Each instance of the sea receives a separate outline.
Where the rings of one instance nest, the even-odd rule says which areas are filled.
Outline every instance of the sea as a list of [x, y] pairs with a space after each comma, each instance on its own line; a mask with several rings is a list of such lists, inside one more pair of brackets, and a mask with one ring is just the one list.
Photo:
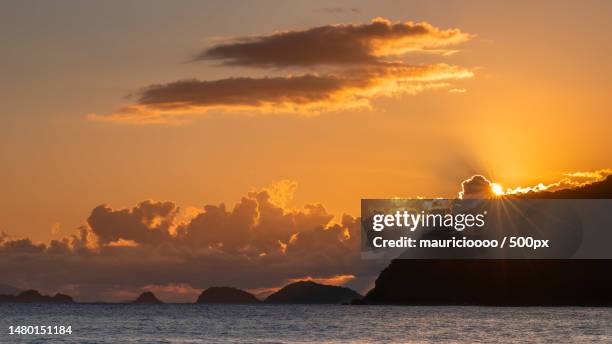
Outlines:
[[[465, 306], [456, 307], [406, 306], [291, 305], [214, 305], [180, 304], [145, 305], [121, 304], [0, 304], [0, 343], [252, 343], [549, 343], [612, 343], [612, 308], [477, 307]], [[10, 326], [70, 326], [72, 334], [37, 335], [33, 334], [10, 334]]]

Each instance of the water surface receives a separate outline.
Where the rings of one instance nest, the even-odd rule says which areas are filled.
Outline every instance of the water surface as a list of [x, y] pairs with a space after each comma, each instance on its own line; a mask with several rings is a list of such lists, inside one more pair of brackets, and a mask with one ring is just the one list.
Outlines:
[[[175, 304], [153, 305], [92, 304], [56, 305], [0, 304], [0, 342], [15, 343], [236, 343], [367, 343], [371, 342], [422, 343], [612, 343], [612, 308], [568, 308], [462, 307], [360, 306], [322, 305], [196, 305]], [[73, 334], [64, 336], [8, 335], [10, 325], [71, 325]]]

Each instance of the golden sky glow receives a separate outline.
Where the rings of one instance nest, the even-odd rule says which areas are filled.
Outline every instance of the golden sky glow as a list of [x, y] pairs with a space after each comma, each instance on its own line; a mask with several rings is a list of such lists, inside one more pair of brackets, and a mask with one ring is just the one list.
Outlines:
[[[354, 229], [346, 215], [359, 216], [360, 198], [419, 197], [456, 197], [466, 179], [481, 174], [497, 195], [573, 186], [610, 174], [611, 123], [612, 45], [611, 2], [399, 2], [385, 1], [333, 4], [328, 1], [288, 2], [250, 2], [237, 6], [224, 2], [146, 2], [146, 16], [141, 3], [99, 2], [81, 6], [60, 1], [32, 3], [0, 3], [1, 78], [0, 83], [0, 234], [0, 241], [28, 237], [36, 244], [66, 238], [70, 245], [130, 254], [152, 243], [182, 241], [189, 226], [202, 228], [231, 218], [235, 227], [273, 231], [265, 240], [229, 240], [220, 248], [215, 238], [197, 237], [212, 254], [244, 250], [263, 261], [310, 246], [316, 235], [335, 235], [329, 241], [342, 250], [354, 244], [344, 236]], [[319, 274], [283, 275], [284, 280], [303, 277], [348, 283], [359, 281], [358, 272], [339, 269]], [[100, 242], [88, 240], [89, 220], [110, 218], [135, 232], [122, 235], [96, 222]], [[146, 281], [134, 282], [164, 290], [193, 293], [186, 281]], [[313, 225], [333, 231], [299, 236], [297, 224]], [[151, 236], [140, 236], [142, 229], [164, 229]], [[270, 210], [266, 215], [252, 210], [253, 203]], [[349, 11], [321, 11], [328, 7], [357, 8]], [[252, 289], [277, 287], [270, 277], [270, 285], [247, 286]], [[203, 215], [208, 209], [219, 217], [213, 220]]]
[[[222, 5], [182, 5], [173, 9], [187, 20], [158, 25], [171, 5], [151, 3], [148, 9], [151, 17], [134, 20], [136, 7], [87, 8], [77, 15], [69, 4], [59, 6], [64, 12], [46, 15], [44, 30], [37, 9], [22, 5], [2, 11], [4, 51], [1, 64], [8, 67], [3, 74], [0, 180], [7, 196], [1, 198], [0, 230], [14, 235], [27, 234], [44, 241], [71, 233], [95, 206], [104, 203], [128, 207], [144, 199], [169, 199], [194, 208], [205, 203], [234, 202], [247, 190], [287, 178], [299, 182], [295, 203], [322, 202], [332, 213], [357, 213], [360, 197], [423, 196], [453, 196], [459, 182], [478, 172], [508, 188], [557, 182], [564, 173], [596, 170], [610, 165], [609, 105], [610, 61], [609, 24], [610, 5], [595, 3], [586, 6], [553, 3], [500, 5], [481, 3], [415, 5], [384, 3], [357, 6], [360, 10], [330, 13], [315, 10], [326, 5], [315, 3], [290, 6], [268, 4], [284, 16], [265, 16], [267, 5], [257, 10], [247, 6], [232, 8]], [[179, 126], [138, 126], [88, 121], [84, 116], [92, 112], [103, 118], [126, 106], [140, 106], [131, 104], [143, 87], [196, 78], [201, 81], [220, 80], [232, 77], [298, 77], [302, 75], [345, 75], [347, 68], [370, 69], [365, 67], [270, 69], [218, 65], [224, 60], [189, 61], [206, 49], [244, 37], [269, 37], [275, 33], [300, 32], [331, 25], [368, 26], [376, 16], [394, 23], [422, 24], [456, 38], [445, 45], [419, 44], [434, 51], [395, 55], [406, 50], [404, 43], [370, 50], [374, 56], [415, 66], [455, 66], [459, 68], [438, 82], [453, 84], [429, 91], [395, 92], [398, 82], [404, 91], [415, 85], [394, 78], [368, 82], [351, 91], [333, 91], [330, 98], [301, 107], [271, 102], [230, 112], [207, 109], [205, 117], [181, 117]], [[110, 28], [99, 19], [101, 13], [112, 13], [117, 23]], [[284, 114], [288, 110], [308, 110], [308, 116]], [[151, 121], [168, 121], [167, 116], [155, 117]]]

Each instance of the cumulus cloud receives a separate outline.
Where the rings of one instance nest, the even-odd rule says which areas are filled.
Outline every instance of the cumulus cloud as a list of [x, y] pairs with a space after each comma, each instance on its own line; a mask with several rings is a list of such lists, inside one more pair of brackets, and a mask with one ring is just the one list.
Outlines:
[[194, 301], [197, 291], [215, 285], [228, 285], [252, 290], [276, 288], [294, 280], [305, 278], [351, 285], [357, 288], [365, 287], [377, 274], [381, 267], [371, 262], [361, 263], [359, 253], [359, 219], [348, 214], [337, 220], [320, 204], [310, 204], [298, 209], [286, 206], [291, 199], [296, 188], [296, 182], [282, 181], [267, 188], [251, 191], [232, 207], [221, 204], [204, 206], [185, 221], [179, 220], [183, 211], [172, 202], [144, 201], [131, 208], [116, 209], [104, 204], [94, 208], [87, 220], [88, 225], [79, 229], [75, 235], [46, 243], [35, 243], [26, 238], [0, 237], [0, 268], [5, 282], [26, 288], [38, 288], [52, 292], [61, 291], [71, 294], [79, 300], [94, 301], [98, 300], [125, 301], [143, 290], [159, 291], [176, 301]]
[[485, 177], [481, 175], [475, 175], [461, 182], [461, 190], [459, 193], [459, 198], [466, 199], [487, 199], [492, 198], [496, 195], [493, 193], [492, 186], [493, 184]]
[[174, 203], [170, 202], [156, 202], [147, 200], [130, 209], [114, 210], [107, 206], [103, 205], [94, 208], [87, 221], [89, 225], [97, 236], [100, 243], [104, 245], [113, 242], [117, 242], [122, 239], [126, 245], [115, 245], [118, 246], [127, 246], [127, 242], [132, 241], [136, 244], [140, 244], [159, 243], [168, 240], [171, 235], [169, 230], [174, 223], [178, 209]]
[[[123, 301], [132, 299], [142, 290], [152, 290], [160, 293], [170, 301], [193, 302], [198, 291], [211, 286], [226, 285], [252, 290], [263, 295], [293, 281], [305, 279], [350, 286], [362, 292], [367, 289], [387, 262], [360, 259], [360, 219], [349, 214], [337, 219], [320, 204], [310, 204], [295, 209], [289, 206], [297, 185], [294, 181], [282, 181], [269, 187], [249, 192], [234, 205], [206, 205], [198, 209], [189, 207], [182, 211], [174, 202], [144, 201], [130, 208], [118, 209], [105, 205], [94, 208], [87, 220], [87, 226], [80, 227], [74, 235], [44, 243], [37, 243], [28, 238], [15, 238], [0, 232], [0, 272], [4, 282], [22, 288], [36, 288], [48, 293], [60, 291], [74, 296], [80, 301]], [[486, 198], [492, 196], [491, 181], [480, 175], [476, 175], [462, 182], [462, 198]], [[568, 174], [568, 178], [580, 178], [572, 186], [602, 181], [612, 170]], [[605, 190], [598, 197], [609, 196], [609, 182]]]
[[472, 37], [458, 29], [440, 29], [426, 22], [414, 23], [409, 21], [394, 23], [383, 18], [376, 18], [371, 23], [352, 25], [329, 25], [302, 30], [283, 31], [269, 35], [250, 37], [239, 37], [225, 43], [215, 45], [205, 50], [196, 56], [195, 60], [218, 60], [227, 65], [234, 65], [264, 67], [276, 67], [359, 64], [379, 64], [383, 62], [383, 58], [394, 57], [410, 52], [436, 49], [435, 52], [447, 52], [439, 48], [459, 44], [468, 40]]
[[303, 30], [294, 30], [253, 37], [239, 37], [210, 47], [195, 57], [195, 61], [219, 61], [221, 66], [241, 66], [253, 68], [274, 68], [273, 75], [262, 77], [231, 77], [214, 80], [189, 79], [151, 85], [134, 93], [134, 102], [110, 114], [89, 113], [89, 120], [146, 124], [182, 123], [195, 115], [201, 115], [214, 111], [223, 113], [232, 112], [255, 114], [278, 113], [294, 113], [312, 115], [339, 110], [371, 108], [371, 99], [384, 96], [413, 95], [430, 89], [451, 88], [453, 81], [474, 77], [471, 69], [442, 63], [410, 64], [402, 60], [411, 51], [446, 55], [455, 51], [446, 48], [469, 40], [472, 36], [457, 29], [440, 29], [428, 23], [399, 22], [393, 23], [385, 19], [378, 18], [367, 24], [330, 25]]

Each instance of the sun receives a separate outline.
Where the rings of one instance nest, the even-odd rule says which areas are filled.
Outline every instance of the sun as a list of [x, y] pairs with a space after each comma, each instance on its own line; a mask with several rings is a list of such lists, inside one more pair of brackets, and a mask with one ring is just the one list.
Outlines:
[[500, 196], [504, 194], [503, 187], [499, 184], [495, 183], [491, 183], [491, 189], [493, 193], [497, 196]]

